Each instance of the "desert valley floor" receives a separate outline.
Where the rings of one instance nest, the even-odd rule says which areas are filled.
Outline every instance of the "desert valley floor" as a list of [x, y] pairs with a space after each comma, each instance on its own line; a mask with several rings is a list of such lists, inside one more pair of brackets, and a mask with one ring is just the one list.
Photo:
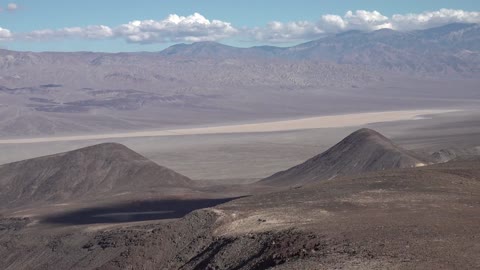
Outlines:
[[[38, 138], [14, 139], [0, 140], [0, 151], [5, 154], [0, 156], [0, 164], [67, 151], [95, 144], [113, 141], [125, 145], [159, 164], [166, 166], [195, 180], [219, 180], [224, 183], [235, 181], [254, 181], [299, 163], [329, 148], [345, 136], [363, 126], [377, 130], [405, 148], [431, 152], [451, 148], [459, 150], [472, 149], [480, 145], [480, 111], [470, 106], [468, 107], [450, 107], [431, 110], [416, 110], [395, 112], [383, 117], [382, 112], [376, 113], [359, 114], [352, 120], [344, 121], [349, 114], [345, 115], [314, 118], [314, 123], [300, 123], [300, 127], [292, 128], [288, 125], [277, 130], [268, 132], [268, 128], [282, 122], [267, 122], [265, 127], [258, 123], [254, 125], [257, 130], [251, 132], [252, 126], [247, 124], [246, 132], [242, 130], [242, 125], [233, 126], [229, 125], [210, 128], [186, 128], [182, 130], [195, 134], [172, 134], [164, 131], [154, 132], [160, 136], [148, 136], [151, 131], [126, 133], [125, 138], [116, 138], [107, 134], [105, 139], [95, 139], [85, 140], [80, 139], [61, 141], [66, 137], [40, 138], [46, 142], [35, 142]], [[24, 140], [28, 143], [14, 143]], [[201, 134], [209, 131], [214, 134]], [[128, 134], [134, 134], [129, 139]], [[140, 133], [142, 137], [135, 137]]]
[[478, 241], [480, 216], [480, 158], [480, 112], [471, 108], [447, 108], [441, 110], [409, 114], [405, 117], [388, 121], [384, 118], [332, 127], [280, 130], [264, 130], [203, 134], [122, 138], [94, 140], [56, 140], [40, 142], [10, 142], [6, 138], [0, 145], [3, 163], [24, 160], [0, 166], [3, 205], [0, 222], [0, 269], [273, 269], [377, 269], [454, 268], [473, 269], [480, 266]]

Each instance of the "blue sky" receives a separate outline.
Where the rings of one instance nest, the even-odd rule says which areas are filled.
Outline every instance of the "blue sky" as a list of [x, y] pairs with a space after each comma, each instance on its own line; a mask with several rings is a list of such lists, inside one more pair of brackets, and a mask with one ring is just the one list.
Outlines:
[[[174, 43], [207, 40], [214, 40], [237, 46], [248, 46], [262, 44], [270, 44], [285, 45], [313, 39], [327, 33], [357, 28], [363, 30], [375, 30], [381, 27], [390, 27], [397, 30], [414, 30], [451, 22], [479, 22], [480, 0], [439, 0], [421, 1], [417, 0], [387, 1], [375, 0], [327, 1], [317, 0], [275, 1], [269, 0], [253, 1], [201, 0], [138, 0], [134, 1], [92, 0], [77, 1], [53, 0], [20, 0], [4, 1], [0, 0], [0, 6], [4, 9], [0, 13], [0, 47], [16, 50], [51, 51], [76, 51], [80, 50], [103, 51], [151, 51], [160, 50]], [[448, 10], [440, 13], [426, 14], [432, 17], [431, 22], [421, 24], [415, 17], [392, 21], [394, 15], [418, 14], [438, 11], [442, 9]], [[168, 14], [175, 14], [188, 24], [172, 28]], [[143, 21], [153, 20], [139, 25], [137, 29], [130, 28], [119, 31], [119, 27], [133, 21]], [[186, 28], [192, 20], [201, 23], [194, 30]], [[107, 26], [107, 28], [93, 28], [85, 35], [85, 26]], [[220, 21], [215, 24], [201, 24], [205, 21]], [[325, 15], [336, 15], [340, 17], [325, 17]], [[187, 17], [197, 13], [202, 16]], [[58, 29], [78, 27], [62, 31]], [[352, 15], [346, 15], [348, 11], [352, 11]], [[359, 10], [368, 12], [355, 13]], [[38, 30], [47, 31], [31, 33]], [[7, 8], [10, 3], [14, 5]]]

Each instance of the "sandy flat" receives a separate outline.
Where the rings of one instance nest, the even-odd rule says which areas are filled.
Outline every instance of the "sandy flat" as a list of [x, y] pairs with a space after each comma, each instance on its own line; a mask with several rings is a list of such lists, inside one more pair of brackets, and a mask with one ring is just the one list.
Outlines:
[[31, 138], [19, 139], [6, 139], [0, 140], [0, 144], [14, 144], [31, 143], [54, 142], [93, 140], [124, 138], [153, 137], [164, 136], [187, 135], [220, 134], [244, 133], [287, 131], [322, 128], [333, 128], [355, 126], [360, 126], [373, 123], [420, 119], [422, 115], [427, 115], [438, 114], [457, 111], [455, 110], [410, 110], [406, 111], [393, 111], [379, 112], [361, 113], [337, 115], [313, 117], [291, 120], [286, 120], [246, 124], [216, 126], [166, 130], [132, 132], [105, 134], [52, 137]]

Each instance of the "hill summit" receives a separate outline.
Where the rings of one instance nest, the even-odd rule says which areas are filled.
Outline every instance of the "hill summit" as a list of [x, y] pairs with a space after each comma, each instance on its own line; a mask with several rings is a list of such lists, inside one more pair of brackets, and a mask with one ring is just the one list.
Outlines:
[[191, 184], [190, 179], [167, 168], [161, 166], [120, 144], [112, 143], [104, 143], [68, 152], [41, 157], [8, 164], [0, 166], [0, 204], [5, 207], [12, 206], [20, 206], [32, 203], [46, 202], [50, 203], [73, 199], [83, 199], [97, 196], [101, 194], [112, 195], [122, 192], [129, 192], [143, 190], [154, 190], [165, 187], [185, 187]]
[[260, 183], [276, 185], [294, 185], [303, 184], [320, 180], [327, 180], [335, 178], [338, 175], [345, 175], [365, 172], [399, 168], [404, 168], [424, 166], [425, 162], [408, 151], [396, 145], [390, 140], [381, 134], [371, 129], [363, 128], [351, 134], [331, 148], [299, 165], [293, 167], [285, 171], [279, 172], [271, 176], [260, 181]]

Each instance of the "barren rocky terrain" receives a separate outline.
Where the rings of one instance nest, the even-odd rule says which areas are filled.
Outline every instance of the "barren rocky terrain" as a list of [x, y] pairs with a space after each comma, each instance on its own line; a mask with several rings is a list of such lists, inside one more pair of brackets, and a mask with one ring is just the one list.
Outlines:
[[[4, 259], [0, 265], [2, 269], [135, 269], [333, 269], [383, 269], [387, 268], [412, 269], [420, 267], [425, 269], [454, 268], [473, 269], [479, 266], [477, 238], [480, 234], [477, 224], [480, 208], [479, 163], [478, 156], [459, 153], [448, 162], [420, 167], [415, 166], [418, 160], [374, 130], [362, 129], [354, 133], [325, 153], [331, 156], [355, 157], [358, 147], [370, 146], [372, 153], [387, 153], [374, 160], [384, 164], [405, 164], [410, 168], [362, 167], [356, 173], [332, 178], [318, 177], [315, 183], [284, 187], [282, 183], [271, 182], [266, 186], [261, 182], [245, 185], [209, 185], [193, 184], [186, 178], [170, 171], [155, 178], [159, 185], [147, 185], [149, 190], [155, 192], [143, 197], [134, 195], [117, 197], [94, 192], [88, 201], [73, 196], [16, 209], [4, 208], [0, 220], [0, 254]], [[90, 147], [63, 154], [26, 161], [24, 165], [44, 163], [44, 172], [69, 166], [73, 169], [79, 165], [64, 163], [85, 154], [93, 165], [120, 155], [122, 162], [138, 160], [141, 164], [151, 162], [120, 145], [109, 144]], [[135, 181], [131, 189], [141, 191], [144, 186], [137, 176], [143, 175], [141, 170], [124, 170], [113, 165], [109, 170], [129, 183]], [[43, 174], [43, 178], [37, 178], [37, 186], [50, 182], [65, 189], [76, 185], [77, 181], [58, 182], [54, 176]], [[101, 179], [79, 177], [95, 190], [104, 184]], [[173, 189], [163, 193], [165, 180], [170, 188], [190, 186], [188, 190]], [[300, 179], [310, 168], [301, 166], [296, 169]], [[87, 174], [97, 175], [102, 165], [91, 167]], [[4, 172], [15, 171], [15, 163], [1, 167]], [[165, 171], [162, 167], [150, 165], [155, 170]], [[350, 137], [365, 140], [362, 144]], [[406, 163], [397, 163], [404, 156]], [[116, 151], [102, 151], [111, 147]], [[3, 200], [13, 200], [2, 195]], [[291, 182], [297, 181], [292, 174]]]

